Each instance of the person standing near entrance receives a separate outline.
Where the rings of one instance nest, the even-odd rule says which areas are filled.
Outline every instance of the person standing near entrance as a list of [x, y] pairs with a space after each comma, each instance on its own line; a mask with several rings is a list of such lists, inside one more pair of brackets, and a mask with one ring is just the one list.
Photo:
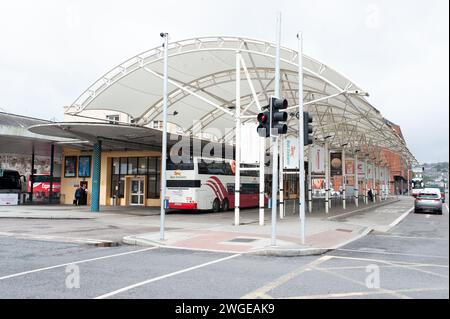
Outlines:
[[83, 184], [81, 188], [81, 192], [80, 205], [87, 205], [87, 188], [85, 184]]
[[371, 188], [369, 188], [368, 193], [368, 197], [369, 201], [373, 201], [373, 193]]
[[81, 186], [78, 186], [76, 190], [75, 191], [74, 198], [75, 196], [74, 203], [77, 207], [78, 206], [81, 204], [82, 193], [83, 191]]

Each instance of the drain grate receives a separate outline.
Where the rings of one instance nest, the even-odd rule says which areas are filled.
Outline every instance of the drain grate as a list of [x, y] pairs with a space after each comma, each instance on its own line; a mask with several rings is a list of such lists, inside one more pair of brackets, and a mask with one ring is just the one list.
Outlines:
[[235, 238], [231, 240], [228, 241], [231, 242], [236, 242], [247, 243], [252, 242], [258, 240], [254, 238]]

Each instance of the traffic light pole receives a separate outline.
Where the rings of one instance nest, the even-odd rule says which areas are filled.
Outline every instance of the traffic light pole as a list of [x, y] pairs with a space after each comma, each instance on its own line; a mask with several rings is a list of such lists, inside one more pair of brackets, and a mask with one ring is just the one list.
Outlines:
[[298, 97], [298, 103], [299, 107], [298, 112], [298, 132], [299, 162], [299, 209], [300, 227], [300, 231], [301, 243], [305, 245], [305, 181], [304, 158], [304, 138], [301, 136], [304, 132], [304, 123], [303, 118], [304, 114], [303, 95], [303, 74], [302, 53], [303, 49], [302, 38], [302, 33], [298, 32], [297, 36], [298, 40], [298, 82], [299, 80], [298, 89], [299, 90]]
[[[277, 211], [277, 203], [278, 181], [278, 131], [271, 129], [272, 153], [272, 179], [271, 210], [272, 214], [271, 225], [272, 230], [271, 237], [271, 245], [276, 247], [276, 233]], [[280, 53], [281, 31], [281, 14], [279, 11], [277, 15], [276, 44], [275, 71], [275, 84], [274, 82], [275, 90], [274, 95], [276, 98], [280, 98]], [[270, 115], [271, 123], [273, 123], [273, 112], [272, 101], [270, 107]]]

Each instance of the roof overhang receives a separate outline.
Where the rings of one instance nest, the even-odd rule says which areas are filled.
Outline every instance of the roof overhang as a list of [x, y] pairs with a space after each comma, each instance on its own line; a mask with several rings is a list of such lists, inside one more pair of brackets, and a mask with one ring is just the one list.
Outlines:
[[[169, 65], [169, 113], [177, 112], [177, 116], [170, 116], [169, 121], [178, 126], [188, 135], [203, 138], [202, 131], [214, 136], [213, 140], [219, 142], [230, 142], [234, 138], [236, 94], [236, 53], [240, 54], [243, 66], [241, 70], [240, 97], [243, 121], [255, 121], [261, 105], [266, 105], [269, 97], [274, 94], [274, 85], [275, 45], [269, 42], [243, 38], [219, 36], [189, 39], [170, 43], [168, 47]], [[326, 136], [332, 136], [327, 140], [332, 148], [339, 148], [346, 143], [348, 150], [362, 149], [376, 155], [383, 148], [394, 151], [414, 163], [415, 159], [408, 149], [405, 142], [392, 128], [377, 109], [367, 101], [365, 91], [347, 78], [326, 65], [307, 56], [303, 56], [303, 85], [305, 110], [313, 114], [314, 122], [314, 133], [318, 142], [324, 141]], [[162, 120], [163, 64], [163, 51], [161, 46], [137, 55], [109, 71], [91, 86], [67, 109], [66, 113], [76, 115], [86, 110], [109, 110], [128, 113], [138, 125], [143, 126], [155, 120]], [[281, 81], [280, 85], [281, 95], [289, 100], [290, 107], [289, 111], [294, 112], [299, 101], [298, 90], [298, 51], [283, 47], [280, 54]], [[297, 135], [298, 122], [293, 115], [288, 122], [289, 129], [288, 134]]]

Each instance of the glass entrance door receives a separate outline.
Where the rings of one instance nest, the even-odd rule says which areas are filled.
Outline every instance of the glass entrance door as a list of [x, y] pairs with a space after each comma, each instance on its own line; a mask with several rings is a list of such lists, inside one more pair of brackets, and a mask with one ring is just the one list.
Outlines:
[[130, 201], [130, 205], [144, 205], [144, 180], [142, 179], [132, 179], [131, 182]]

